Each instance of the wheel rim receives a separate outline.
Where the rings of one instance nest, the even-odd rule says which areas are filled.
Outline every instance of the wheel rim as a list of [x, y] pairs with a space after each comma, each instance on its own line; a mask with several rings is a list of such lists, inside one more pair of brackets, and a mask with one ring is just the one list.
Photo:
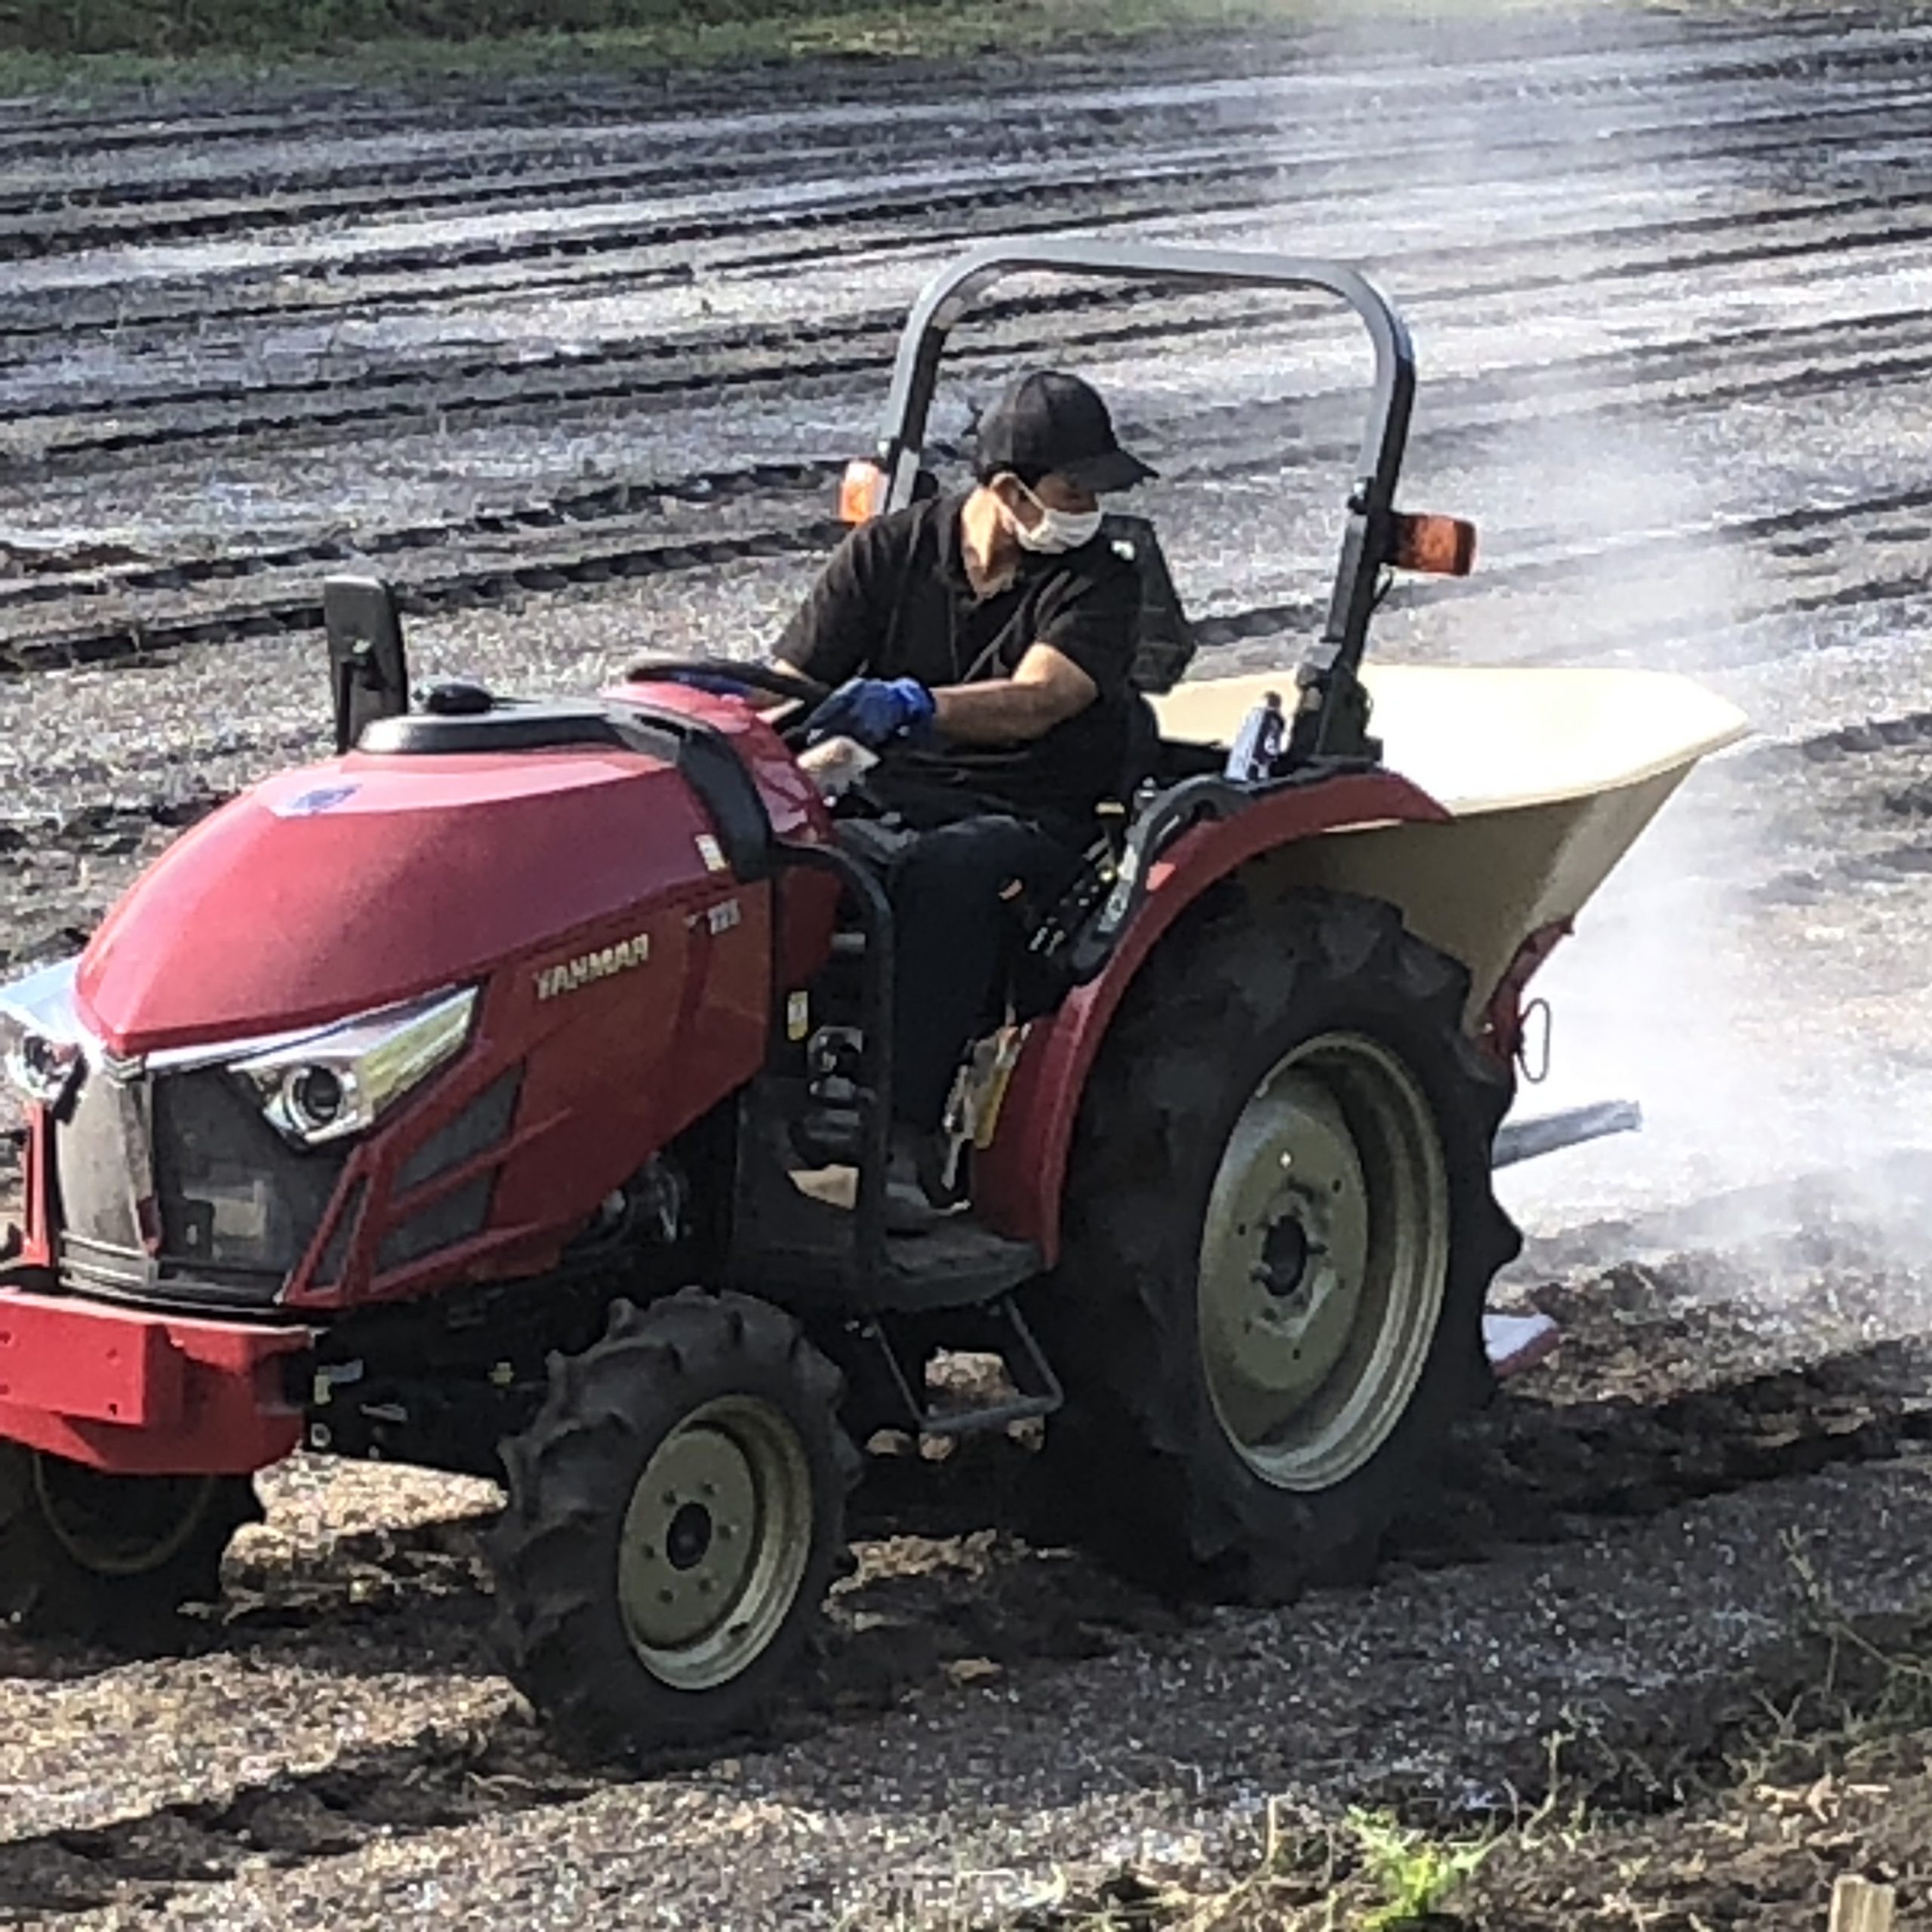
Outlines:
[[42, 1518], [61, 1550], [81, 1568], [103, 1577], [137, 1577], [160, 1569], [186, 1549], [205, 1519], [218, 1478], [211, 1476], [128, 1477], [106, 1475], [62, 1458], [37, 1453], [32, 1457], [34, 1493]]
[[814, 1523], [810, 1466], [798, 1430], [780, 1411], [759, 1398], [736, 1395], [709, 1402], [686, 1418], [657, 1446], [638, 1479], [624, 1518], [619, 1553], [620, 1599], [628, 1638], [640, 1660], [657, 1679], [677, 1690], [710, 1689], [741, 1674], [769, 1647], [795, 1603], [809, 1560]]
[[1308, 1491], [1330, 1488], [1361, 1467], [1384, 1443], [1406, 1408], [1423, 1372], [1441, 1313], [1450, 1246], [1448, 1196], [1440, 1143], [1426, 1095], [1400, 1057], [1364, 1035], [1337, 1032], [1312, 1038], [1286, 1054], [1260, 1083], [1234, 1125], [1211, 1190], [1200, 1254], [1198, 1308], [1201, 1358], [1211, 1401], [1227, 1438], [1254, 1473], [1275, 1487]]

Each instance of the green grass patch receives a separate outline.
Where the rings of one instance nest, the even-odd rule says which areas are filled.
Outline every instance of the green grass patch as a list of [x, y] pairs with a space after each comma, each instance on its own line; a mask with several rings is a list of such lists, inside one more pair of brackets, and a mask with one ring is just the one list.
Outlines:
[[[592, 72], [609, 74], [813, 58], [961, 58], [1174, 35], [1381, 20], [1467, 18], [1520, 12], [1583, 12], [1603, 0], [0, 0], [0, 86], [33, 92], [278, 77], [371, 82], [435, 76]], [[1675, 0], [1678, 6], [1737, 6], [1743, 0]]]
[[1247, 25], [1292, 16], [1280, 0], [0, 0], [0, 54], [38, 59], [68, 72], [78, 61], [134, 78], [149, 63], [212, 60], [217, 69], [300, 56], [378, 66], [661, 64], [832, 53], [894, 55], [1037, 45], [1063, 36], [1144, 32], [1162, 26]]

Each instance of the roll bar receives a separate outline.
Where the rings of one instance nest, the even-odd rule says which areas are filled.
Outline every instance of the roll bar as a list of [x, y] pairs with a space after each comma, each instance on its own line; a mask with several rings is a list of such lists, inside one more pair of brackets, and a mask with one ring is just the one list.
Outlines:
[[1207, 287], [1251, 286], [1321, 290], [1348, 304], [1365, 325], [1374, 349], [1375, 372], [1357, 474], [1347, 500], [1344, 534], [1323, 639], [1302, 675], [1320, 694], [1309, 749], [1315, 754], [1358, 757], [1366, 749], [1366, 706], [1357, 680], [1383, 567], [1392, 559], [1395, 531], [1394, 500], [1408, 432], [1415, 381], [1413, 348], [1407, 327], [1387, 297], [1363, 274], [1340, 264], [1274, 254], [1051, 240], [992, 244], [966, 254], [934, 278], [917, 300], [907, 319], [897, 356], [877, 459], [887, 483], [883, 509], [902, 508], [912, 500], [939, 365], [948, 336], [992, 286], [1014, 275], [1035, 272], [1169, 281]]

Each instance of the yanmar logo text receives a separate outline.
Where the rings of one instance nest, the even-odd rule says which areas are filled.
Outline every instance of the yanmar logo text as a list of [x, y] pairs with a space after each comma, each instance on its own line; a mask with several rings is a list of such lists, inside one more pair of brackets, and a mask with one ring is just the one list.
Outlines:
[[649, 957], [649, 935], [642, 934], [560, 964], [538, 969], [536, 974], [536, 993], [540, 1003], [577, 991], [593, 983], [645, 965]]

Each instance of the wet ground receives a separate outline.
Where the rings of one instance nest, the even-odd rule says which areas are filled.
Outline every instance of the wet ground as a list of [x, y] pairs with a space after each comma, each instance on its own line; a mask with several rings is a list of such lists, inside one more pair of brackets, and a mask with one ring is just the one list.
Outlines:
[[[480, 85], [411, 97], [338, 91], [0, 108], [0, 963], [66, 949], [180, 826], [325, 736], [318, 586], [330, 568], [366, 561], [403, 585], [417, 666], [531, 690], [580, 688], [646, 645], [752, 653], [773, 636], [827, 543], [830, 480], [874, 435], [899, 312], [961, 241], [1051, 230], [1337, 254], [1370, 265], [1412, 321], [1423, 373], [1406, 496], [1481, 524], [1481, 572], [1468, 586], [1398, 589], [1380, 620], [1382, 655], [1429, 662], [1647, 664], [1694, 672], [1746, 708], [1758, 735], [1694, 779], [1595, 906], [1546, 979], [1557, 1016], [1549, 1100], [1637, 1097], [1647, 1131], [1519, 1171], [1509, 1197], [1533, 1238], [1500, 1298], [1558, 1315], [1568, 1343], [1468, 1432], [1451, 1491], [1376, 1586], [1272, 1612], [1173, 1611], [1030, 1537], [1018, 1447], [882, 1472], [826, 1641], [774, 1745], [728, 1760], [592, 1776], [551, 1757], [489, 1667], [477, 1538], [492, 1492], [392, 1471], [288, 1468], [238, 1547], [224, 1614], [162, 1660], [0, 1646], [0, 1921], [50, 1925], [528, 1924], [1072, 1927], [1149, 1887], [1200, 1897], [1254, 1870], [1271, 1799], [1297, 1834], [1262, 1910], [1367, 1906], [1347, 1808], [1385, 1806], [1452, 1836], [1534, 1820], [1483, 1868], [1463, 1922], [1498, 1926], [1820, 1925], [1833, 1872], [1893, 1872], [1924, 1921], [1927, 1704], [1916, 1699], [1932, 1518], [1932, 921], [1930, 338], [1932, 18], [1852, 6], [1663, 13], [1604, 7], [1383, 31], [1358, 23], [957, 72], [866, 64], [678, 84]], [[1148, 494], [1214, 671], [1294, 661], [1319, 624], [1361, 369], [1346, 337], [1311, 312], [1147, 293], [1108, 304], [1022, 284], [967, 331], [936, 422], [943, 441], [1011, 369], [1049, 358], [1091, 374], [1164, 477]]]

